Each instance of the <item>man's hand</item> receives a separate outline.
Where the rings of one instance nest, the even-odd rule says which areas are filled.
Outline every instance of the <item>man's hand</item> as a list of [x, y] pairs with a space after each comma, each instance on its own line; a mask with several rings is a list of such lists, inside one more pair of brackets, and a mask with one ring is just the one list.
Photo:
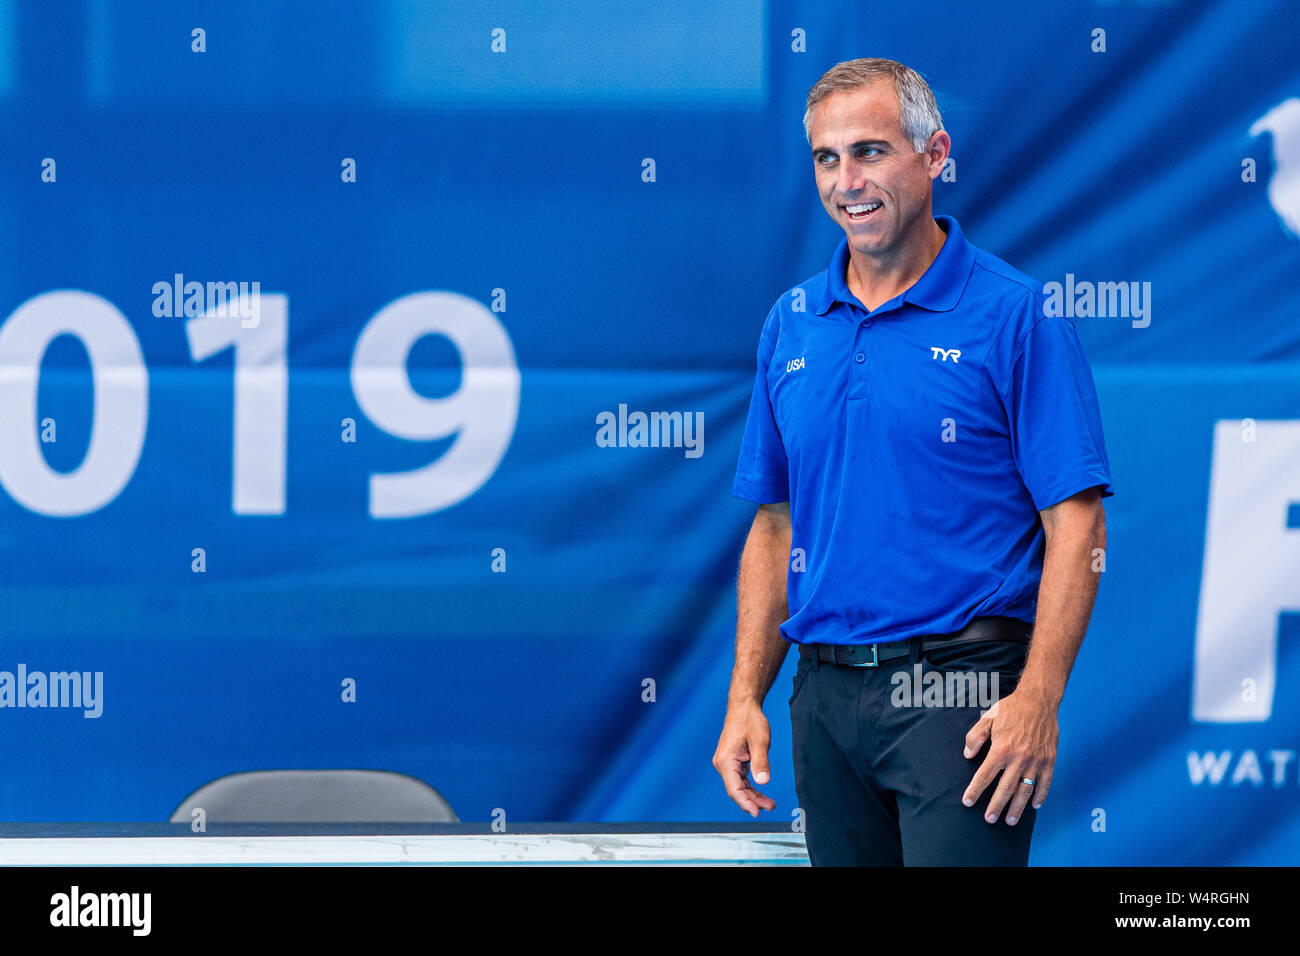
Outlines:
[[760, 808], [770, 811], [775, 808], [775, 801], [753, 788], [748, 778], [748, 771], [752, 768], [755, 782], [766, 785], [770, 777], [768, 754], [770, 742], [770, 726], [758, 703], [730, 705], [712, 763], [721, 776], [727, 793], [739, 807], [756, 819]]
[[[995, 823], [1009, 802], [1005, 822], [1011, 826], [1017, 824], [1032, 794], [1035, 809], [1040, 808], [1048, 795], [1054, 767], [1058, 737], [1056, 706], [1050, 699], [1023, 694], [1018, 690], [997, 701], [966, 735], [964, 755], [970, 760], [980, 751], [986, 741], [991, 740], [989, 753], [975, 774], [963, 797], [964, 806], [973, 806], [1000, 770], [1003, 778], [991, 797], [985, 817], [987, 822]], [[1037, 781], [1034, 787], [1023, 783], [1025, 778]]]

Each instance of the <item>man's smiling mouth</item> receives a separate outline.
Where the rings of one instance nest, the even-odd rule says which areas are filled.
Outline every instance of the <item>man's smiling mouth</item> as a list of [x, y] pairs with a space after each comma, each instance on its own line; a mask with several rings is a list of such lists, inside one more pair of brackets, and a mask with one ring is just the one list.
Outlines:
[[845, 210], [851, 220], [858, 221], [867, 218], [884, 204], [876, 200], [871, 202], [848, 205], [841, 205], [841, 208]]

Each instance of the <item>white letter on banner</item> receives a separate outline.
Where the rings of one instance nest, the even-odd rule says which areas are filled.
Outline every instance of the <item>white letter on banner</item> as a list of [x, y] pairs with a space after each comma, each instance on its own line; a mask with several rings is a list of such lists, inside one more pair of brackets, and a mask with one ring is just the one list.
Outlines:
[[[1193, 720], [1205, 722], [1258, 722], [1270, 719], [1275, 689], [1279, 612], [1300, 610], [1300, 529], [1286, 527], [1289, 506], [1300, 501], [1300, 421], [1258, 421], [1255, 442], [1242, 442], [1240, 420], [1222, 420], [1215, 423], [1208, 517], [1195, 644]], [[1243, 693], [1243, 686], [1253, 686], [1255, 693]]]

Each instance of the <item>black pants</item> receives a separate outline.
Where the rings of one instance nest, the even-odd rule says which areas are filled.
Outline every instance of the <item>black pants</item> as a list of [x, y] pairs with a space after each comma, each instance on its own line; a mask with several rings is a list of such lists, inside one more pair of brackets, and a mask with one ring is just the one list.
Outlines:
[[[960, 800], [990, 747], [987, 742], [973, 759], [963, 757], [964, 737], [990, 703], [1012, 692], [1026, 661], [1025, 643], [983, 640], [888, 661], [877, 667], [850, 667], [801, 656], [790, 697], [796, 791], [804, 817], [806, 842], [813, 866], [894, 866], [905, 865], [1026, 866], [1035, 814], [1030, 803], [1015, 826], [1007, 826], [1005, 808], [994, 825], [985, 821], [989, 800], [1002, 778], [1000, 773], [970, 809]], [[970, 694], [970, 674], [983, 675], [984, 694]], [[936, 694], [936, 679], [944, 685]]]

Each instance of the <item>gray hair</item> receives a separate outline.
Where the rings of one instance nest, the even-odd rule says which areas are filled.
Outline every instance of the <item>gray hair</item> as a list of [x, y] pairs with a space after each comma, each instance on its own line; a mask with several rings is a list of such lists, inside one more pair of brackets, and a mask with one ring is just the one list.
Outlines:
[[900, 123], [903, 133], [916, 152], [923, 152], [932, 134], [942, 128], [942, 120], [934, 95], [923, 77], [914, 70], [894, 60], [879, 58], [861, 58], [839, 63], [826, 72], [809, 91], [803, 122], [806, 140], [810, 143], [812, 114], [815, 106], [833, 93], [858, 89], [882, 77], [892, 78], [900, 105]]

